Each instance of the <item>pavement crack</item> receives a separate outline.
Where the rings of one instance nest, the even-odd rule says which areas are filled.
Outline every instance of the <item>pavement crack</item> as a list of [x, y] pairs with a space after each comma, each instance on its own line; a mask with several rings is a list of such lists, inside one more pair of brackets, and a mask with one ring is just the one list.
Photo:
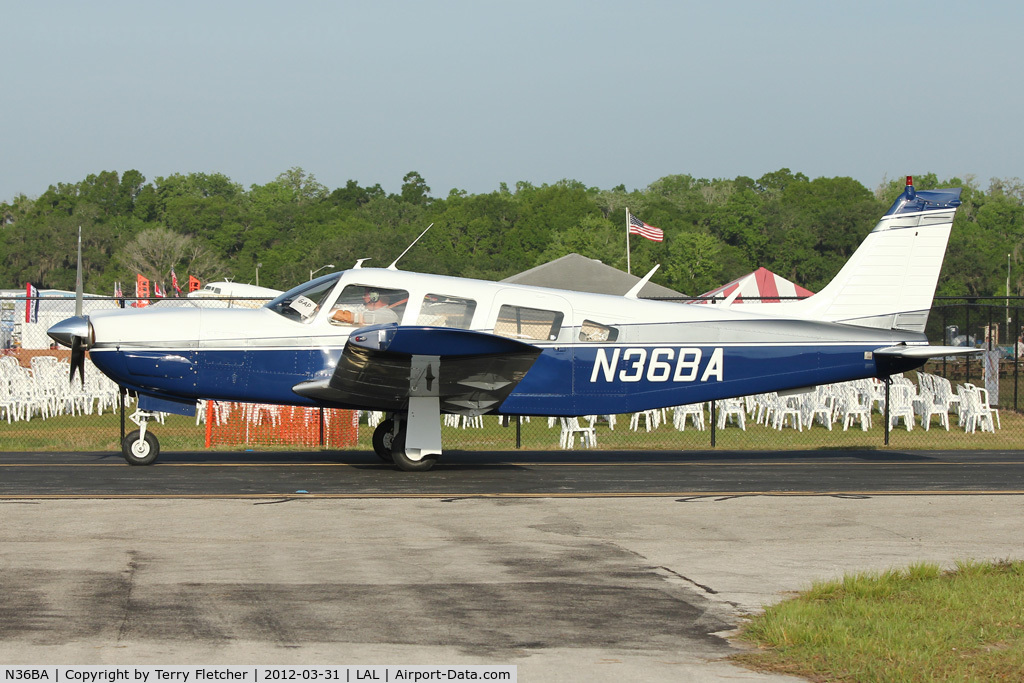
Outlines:
[[132, 612], [132, 596], [135, 585], [137, 573], [141, 566], [138, 557], [138, 552], [133, 550], [128, 552], [128, 562], [122, 581], [124, 598], [123, 596], [122, 607], [123, 616], [118, 630], [117, 641], [120, 642], [125, 639], [129, 631], [129, 624]]
[[658, 566], [657, 569], [667, 573], [700, 589], [708, 594], [717, 595], [719, 592], [709, 586], [702, 584], [679, 573], [665, 566]]
[[[647, 565], [653, 567], [654, 572], [669, 582], [681, 582], [698, 589], [707, 595], [719, 596], [719, 592], [709, 586], [700, 583], [670, 568], [663, 565]], [[612, 543], [611, 545], [623, 551], [631, 554], [646, 561], [648, 559], [642, 554], [638, 552], [622, 546], [616, 543]], [[731, 606], [735, 608], [739, 608], [739, 604], [733, 601], [717, 598], [717, 601]]]

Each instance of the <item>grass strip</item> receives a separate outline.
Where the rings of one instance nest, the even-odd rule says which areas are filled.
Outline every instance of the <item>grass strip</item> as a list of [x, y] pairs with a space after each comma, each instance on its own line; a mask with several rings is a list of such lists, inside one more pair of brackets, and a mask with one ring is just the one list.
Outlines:
[[904, 570], [848, 575], [841, 580], [816, 583], [804, 593], [766, 609], [764, 613], [750, 618], [741, 630], [740, 640], [756, 646], [757, 650], [735, 656], [734, 660], [750, 668], [805, 677], [815, 681], [900, 681], [1020, 681], [1024, 675], [1024, 562], [1006, 560], [991, 563], [959, 562], [953, 570], [943, 571], [935, 564], [915, 564]]
[[[0, 419], [0, 451], [120, 451], [119, 414], [108, 412], [103, 415], [63, 416], [10, 423]], [[790, 428], [778, 430], [748, 420], [745, 431], [731, 424], [715, 433], [717, 450], [760, 451], [825, 449], [884, 449], [883, 419], [876, 414], [872, 428], [863, 432], [858, 426], [843, 432], [841, 425], [834, 425], [831, 431], [818, 424], [800, 431]], [[889, 449], [925, 450], [983, 449], [990, 450], [1018, 450], [1024, 428], [1024, 415], [1006, 411], [1002, 415], [1002, 428], [995, 433], [979, 432], [969, 434], [957, 427], [954, 416], [950, 432], [934, 424], [929, 432], [917, 425], [910, 433], [901, 426], [891, 432]], [[677, 431], [670, 422], [650, 431], [629, 429], [629, 415], [622, 415], [613, 430], [604, 422], [597, 423], [597, 443], [600, 450], [686, 451], [710, 449], [710, 430], [699, 431], [688, 425], [685, 431]], [[500, 426], [496, 416], [484, 416], [484, 429], [443, 427], [443, 440], [447, 450], [514, 450], [516, 446], [516, 425]], [[195, 418], [168, 414], [165, 424], [151, 424], [150, 428], [160, 440], [162, 451], [204, 450], [205, 424], [196, 424]], [[535, 418], [521, 426], [521, 447], [526, 450], [557, 450], [559, 441], [559, 426], [549, 427], [547, 418]], [[245, 450], [312, 449], [280, 443], [252, 441], [226, 445], [213, 450]], [[364, 423], [359, 425], [357, 449], [370, 451], [372, 430]], [[127, 421], [127, 432], [136, 428]]]

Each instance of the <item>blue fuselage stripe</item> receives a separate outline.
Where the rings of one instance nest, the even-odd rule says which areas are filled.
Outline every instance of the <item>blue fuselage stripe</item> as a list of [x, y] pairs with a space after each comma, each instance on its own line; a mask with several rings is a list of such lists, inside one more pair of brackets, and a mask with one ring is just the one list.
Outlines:
[[[870, 351], [880, 345], [807, 343], [769, 346], [746, 344], [690, 347], [679, 345], [546, 347], [529, 372], [497, 410], [503, 414], [564, 415], [622, 413], [848, 380], [876, 375], [877, 367]], [[326, 404], [298, 395], [291, 389], [301, 382], [331, 378], [343, 349], [321, 349], [255, 349], [186, 351], [93, 349], [91, 356], [97, 367], [120, 384], [146, 393], [163, 394], [184, 399], [211, 399], [314, 406]]]

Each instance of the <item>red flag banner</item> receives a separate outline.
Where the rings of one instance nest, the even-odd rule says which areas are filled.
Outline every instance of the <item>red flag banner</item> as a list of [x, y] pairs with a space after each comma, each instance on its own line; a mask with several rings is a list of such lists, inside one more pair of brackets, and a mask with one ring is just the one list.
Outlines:
[[34, 323], [38, 322], [39, 304], [39, 293], [37, 288], [30, 283], [26, 283], [25, 323]]
[[144, 277], [140, 274], [137, 274], [136, 289], [136, 295], [139, 299], [132, 305], [136, 307], [143, 307], [149, 305], [150, 287], [150, 283], [149, 279]]

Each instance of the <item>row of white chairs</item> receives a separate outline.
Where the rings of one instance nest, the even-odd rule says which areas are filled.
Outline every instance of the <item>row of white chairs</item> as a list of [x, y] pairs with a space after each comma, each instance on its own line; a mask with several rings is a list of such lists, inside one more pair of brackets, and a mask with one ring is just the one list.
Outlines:
[[59, 415], [82, 415], [101, 414], [106, 410], [113, 410], [118, 402], [119, 387], [97, 370], [87, 358], [84, 367], [84, 382], [77, 377], [69, 383], [70, 367], [68, 362], [52, 356], [37, 356], [30, 359], [30, 368], [23, 368], [15, 356], [0, 356], [0, 419], [6, 419], [8, 423], [31, 420], [36, 417], [45, 419]]
[[[810, 392], [781, 395], [775, 392], [717, 401], [717, 429], [724, 429], [731, 424], [745, 430], [747, 419], [780, 430], [788, 427], [801, 431], [819, 423], [831, 431], [833, 424], [842, 424], [844, 432], [857, 425], [865, 432], [873, 426], [873, 413], [882, 414], [885, 408], [885, 384], [876, 378], [818, 386]], [[954, 411], [959, 418], [959, 425], [972, 434], [976, 430], [993, 431], [1000, 426], [998, 409], [991, 407], [986, 389], [970, 384], [958, 385], [955, 391], [948, 379], [919, 372], [919, 387], [902, 375], [893, 375], [889, 393], [889, 412], [890, 430], [902, 424], [909, 431], [913, 429], [916, 419], [927, 432], [936, 416], [940, 425], [949, 431], [949, 415]], [[689, 424], [700, 431], [706, 428], [705, 415], [709, 404], [705, 402], [672, 407], [672, 425], [681, 432]], [[632, 415], [630, 426], [637, 431], [642, 420], [649, 432], [664, 421], [665, 409], [639, 412]]]
[[[865, 432], [873, 426], [873, 413], [883, 413], [885, 403], [885, 386], [881, 380], [866, 379], [820, 386], [806, 393], [782, 395], [775, 392], [717, 401], [717, 429], [733, 425], [745, 431], [748, 418], [777, 430], [791, 428], [802, 431], [817, 423], [831, 431], [834, 424], [842, 424], [844, 432], [857, 425]], [[893, 376], [889, 394], [890, 430], [902, 422], [907, 431], [914, 429], [915, 418], [919, 418], [924, 429], [928, 430], [934, 417], [948, 430], [950, 410], [955, 410], [960, 418], [960, 425], [967, 431], [993, 431], [999, 424], [998, 410], [990, 406], [985, 390], [970, 384], [958, 386], [955, 394], [947, 379], [919, 372], [920, 390], [908, 379], [900, 375]], [[641, 411], [630, 415], [630, 429], [638, 431], [642, 425], [649, 432], [668, 422], [669, 412], [674, 429], [684, 431], [688, 425], [699, 430], [706, 430], [707, 401], [661, 409]], [[548, 418], [548, 427], [560, 426], [559, 444], [562, 449], [574, 448], [578, 436], [580, 447], [595, 447], [597, 442], [595, 424], [599, 418], [606, 419], [610, 428], [614, 430], [616, 415], [590, 415], [579, 418]], [[455, 416], [446, 416], [445, 423], [450, 426], [483, 426]]]

